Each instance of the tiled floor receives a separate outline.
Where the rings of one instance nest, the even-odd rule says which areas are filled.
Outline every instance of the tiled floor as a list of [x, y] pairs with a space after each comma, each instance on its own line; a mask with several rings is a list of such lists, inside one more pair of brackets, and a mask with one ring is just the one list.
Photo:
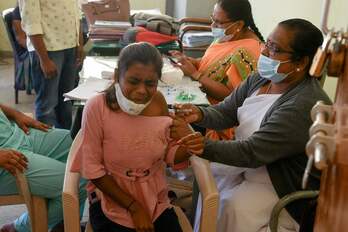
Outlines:
[[23, 112], [33, 112], [33, 109], [34, 95], [28, 95], [23, 91], [19, 91], [19, 104], [15, 104], [14, 90], [13, 85], [14, 87], [14, 73], [13, 60], [11, 59], [0, 59], [0, 103], [5, 104], [15, 108]]

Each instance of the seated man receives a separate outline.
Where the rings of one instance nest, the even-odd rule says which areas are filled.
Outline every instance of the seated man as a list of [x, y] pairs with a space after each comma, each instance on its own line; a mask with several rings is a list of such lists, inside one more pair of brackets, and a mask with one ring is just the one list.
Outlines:
[[[63, 231], [62, 224], [63, 217], [61, 196], [63, 185], [66, 161], [71, 145], [72, 141], [68, 130], [58, 129], [50, 129], [47, 125], [37, 121], [15, 110], [0, 104], [0, 195], [8, 195], [17, 193], [16, 180], [13, 175], [16, 168], [24, 173], [28, 181], [32, 195], [43, 197], [47, 199], [49, 228], [54, 232]], [[24, 232], [31, 231], [29, 222], [28, 213], [24, 213], [12, 223], [4, 226], [0, 228], [0, 232]], [[83, 185], [81, 182], [80, 191], [81, 216], [83, 211], [84, 202], [86, 198], [86, 193]]]

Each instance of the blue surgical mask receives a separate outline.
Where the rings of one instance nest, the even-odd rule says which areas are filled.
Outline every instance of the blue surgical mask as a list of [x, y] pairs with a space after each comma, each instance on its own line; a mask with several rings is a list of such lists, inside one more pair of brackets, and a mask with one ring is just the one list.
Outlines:
[[215, 40], [218, 40], [225, 36], [225, 30], [226, 29], [222, 28], [213, 27], [211, 28], [213, 36]]
[[278, 73], [278, 69], [280, 65], [281, 64], [290, 62], [290, 60], [284, 61], [275, 60], [261, 54], [258, 60], [258, 72], [260, 75], [262, 77], [269, 80], [274, 83], [278, 83], [282, 81], [292, 73], [294, 72], [294, 71], [284, 74], [286, 73]]
[[215, 40], [219, 40], [225, 36], [226, 36], [226, 30], [232, 26], [238, 22], [236, 22], [230, 25], [226, 28], [212, 27], [211, 28], [212, 33]]

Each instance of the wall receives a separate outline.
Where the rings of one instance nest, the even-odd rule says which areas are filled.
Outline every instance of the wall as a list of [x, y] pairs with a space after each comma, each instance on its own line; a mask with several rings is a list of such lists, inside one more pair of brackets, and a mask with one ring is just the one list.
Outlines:
[[[297, 17], [307, 19], [317, 26], [320, 27], [323, 0], [290, 0], [286, 1], [284, 0], [249, 0], [253, 9], [253, 13], [256, 24], [265, 38], [275, 27], [277, 23], [283, 20]], [[348, 8], [348, 0], [332, 0], [330, 13], [329, 14], [329, 28], [335, 27], [336, 29], [343, 28], [347, 28], [348, 24], [348, 20], [346, 16]], [[325, 82], [324, 87], [329, 96], [333, 99], [335, 94], [337, 79], [328, 77]]]
[[130, 0], [131, 9], [136, 9], [134, 10], [141, 9], [148, 9], [159, 8], [163, 14], [164, 12], [165, 14], [165, 0]]
[[173, 7], [172, 11], [174, 12], [170, 12], [168, 13], [173, 13], [174, 18], [193, 17], [201, 17], [208, 18], [210, 15], [212, 11], [213, 7], [216, 2], [216, 0], [167, 0], [167, 2], [172, 2]]
[[[130, 0], [131, 9], [146, 9], [159, 8], [163, 14], [165, 11], [165, 0]], [[10, 51], [11, 49], [4, 26], [2, 20], [0, 20], [0, 51]], [[5, 9], [12, 7], [16, 4], [16, 0], [0, 0], [0, 10], [1, 12]]]
[[[5, 28], [2, 20], [0, 20], [0, 51], [9, 51], [11, 50], [10, 44], [8, 40], [6, 30]], [[16, 4], [16, 0], [0, 0], [0, 14], [5, 9], [12, 7]], [[0, 53], [1, 56], [1, 52]]]

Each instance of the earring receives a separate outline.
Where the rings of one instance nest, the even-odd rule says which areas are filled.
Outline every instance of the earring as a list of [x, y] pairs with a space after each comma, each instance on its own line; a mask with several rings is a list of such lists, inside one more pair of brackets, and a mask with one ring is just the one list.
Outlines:
[[300, 68], [296, 68], [296, 71], [299, 72], [300, 70]]

